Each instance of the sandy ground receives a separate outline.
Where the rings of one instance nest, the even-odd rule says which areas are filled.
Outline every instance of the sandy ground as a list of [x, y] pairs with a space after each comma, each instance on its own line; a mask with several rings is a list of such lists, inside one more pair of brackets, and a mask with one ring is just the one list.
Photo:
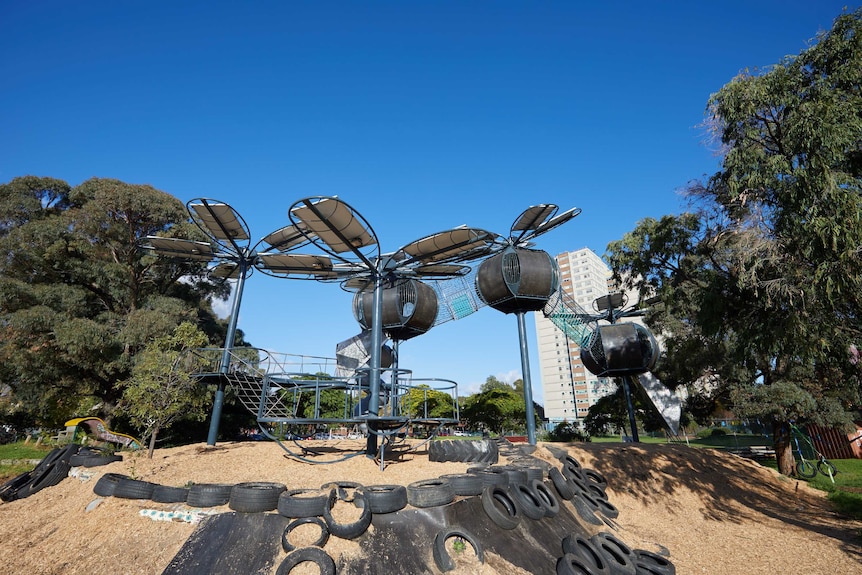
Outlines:
[[[862, 523], [834, 514], [824, 494], [735, 455], [681, 445], [581, 444], [540, 444], [533, 455], [559, 466], [558, 451], [564, 448], [585, 467], [596, 469], [607, 478], [609, 499], [620, 511], [616, 535], [631, 547], [667, 552], [681, 574], [761, 574], [862, 573]], [[277, 481], [290, 488], [317, 488], [329, 481], [354, 481], [366, 485], [401, 484], [463, 471], [473, 464], [429, 462], [426, 450], [410, 451], [382, 468], [364, 455], [333, 464], [316, 465], [291, 459], [274, 442], [222, 443], [215, 447], [196, 445], [157, 450], [152, 461], [141, 455], [126, 455], [124, 461], [97, 468], [74, 468], [86, 472], [22, 500], [0, 504], [0, 573], [40, 575], [109, 574], [149, 575], [161, 573], [196, 527], [192, 523], [155, 521], [140, 515], [140, 509], [171, 509], [177, 506], [109, 497], [93, 508], [93, 486], [102, 474], [112, 472], [171, 486], [199, 483], [234, 483], [246, 481]], [[483, 565], [460, 560], [452, 573], [521, 574], [525, 572], [493, 557]], [[355, 554], [357, 543], [331, 538], [325, 549], [333, 556]], [[294, 575], [318, 572], [308, 562], [293, 571]], [[344, 441], [330, 447], [340, 450], [353, 447]], [[329, 452], [316, 459], [333, 459]], [[230, 511], [226, 505], [213, 511]]]

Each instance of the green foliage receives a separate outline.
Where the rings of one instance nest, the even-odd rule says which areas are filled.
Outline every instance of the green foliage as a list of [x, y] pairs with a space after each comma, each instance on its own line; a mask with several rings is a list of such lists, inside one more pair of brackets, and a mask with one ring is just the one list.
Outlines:
[[590, 440], [589, 436], [584, 434], [582, 431], [570, 423], [564, 421], [557, 424], [554, 429], [547, 433], [547, 441], [554, 442], [587, 442]]
[[209, 401], [207, 393], [192, 375], [196, 370], [194, 365], [188, 365], [188, 354], [180, 366], [178, 360], [185, 350], [202, 347], [206, 344], [207, 336], [189, 322], [183, 322], [174, 330], [173, 334], [157, 338], [137, 355], [130, 379], [117, 383], [122, 392], [121, 410], [127, 416], [132, 424], [142, 431], [143, 436], [150, 439], [150, 458], [153, 451], [157, 434], [177, 421], [185, 419], [200, 420], [205, 418]]
[[155, 338], [169, 333], [183, 321], [199, 321], [209, 327], [212, 341], [220, 341], [224, 327], [214, 320], [207, 298], [227, 296], [227, 286], [207, 281], [202, 263], [182, 264], [155, 259], [138, 248], [147, 235], [168, 235], [200, 239], [200, 231], [189, 223], [184, 205], [173, 197], [150, 186], [127, 184], [116, 180], [93, 178], [75, 187], [56, 179], [25, 176], [0, 185], [0, 248], [6, 256], [0, 261], [0, 379], [10, 385], [16, 402], [42, 425], [58, 425], [87, 405], [99, 405], [98, 415], [109, 418], [120, 398], [116, 383], [129, 377], [135, 355]]
[[[508, 391], [513, 390], [513, 386], [505, 382], [499, 380], [494, 376], [488, 376], [485, 381], [480, 388], [481, 393], [488, 392], [494, 390], [501, 390]], [[523, 382], [521, 382], [521, 386], [523, 389]]]
[[526, 414], [523, 397], [518, 396], [512, 388], [507, 389], [495, 388], [467, 397], [461, 409], [461, 417], [466, 423], [468, 428], [479, 429], [485, 428], [499, 434], [509, 431], [520, 431], [525, 428]]
[[665, 384], [692, 386], [694, 415], [703, 419], [703, 408], [721, 402], [740, 416], [772, 420], [777, 429], [789, 419], [838, 426], [845, 424], [862, 401], [862, 366], [857, 349], [862, 341], [862, 185], [862, 8], [838, 16], [832, 29], [804, 52], [759, 73], [742, 72], [709, 99], [707, 122], [722, 152], [722, 169], [707, 180], [688, 186], [693, 212], [640, 221], [635, 230], [608, 246], [608, 257], [615, 274], [629, 287], [657, 294], [661, 302], [647, 315], [647, 324], [666, 335], [667, 358], [656, 373]]
[[451, 396], [443, 392], [432, 389], [427, 385], [420, 385], [409, 390], [401, 399], [402, 403], [401, 409], [403, 414], [413, 417], [423, 418], [430, 417], [446, 417], [451, 418], [455, 416], [454, 402]]

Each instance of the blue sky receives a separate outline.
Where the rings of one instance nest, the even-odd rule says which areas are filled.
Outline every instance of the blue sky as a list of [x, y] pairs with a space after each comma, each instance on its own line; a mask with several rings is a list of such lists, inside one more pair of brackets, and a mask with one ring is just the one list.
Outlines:
[[[708, 98], [742, 69], [768, 66], [804, 49], [819, 30], [827, 29], [846, 4], [838, 1], [600, 2], [427, 1], [273, 2], [11, 2], [0, 2], [0, 182], [28, 174], [56, 177], [75, 185], [93, 176], [150, 184], [185, 201], [203, 196], [227, 202], [245, 217], [256, 239], [288, 223], [287, 210], [299, 198], [336, 194], [369, 220], [386, 252], [431, 233], [466, 224], [505, 234], [515, 217], [530, 204], [549, 203], [584, 209], [580, 217], [540, 238], [537, 246], [553, 254], [588, 247], [601, 254], [641, 219], [684, 210], [679, 188], [718, 169], [719, 163], [701, 127]], [[288, 353], [333, 356], [336, 344], [360, 331], [351, 311], [352, 296], [334, 285], [276, 279], [256, 273], [247, 282], [238, 325], [255, 346]], [[510, 382], [521, 375], [516, 319], [487, 308], [464, 319], [444, 324], [402, 345], [400, 365], [418, 376], [457, 380], [462, 394], [473, 392], [490, 374]], [[542, 401], [532, 317], [528, 319], [534, 399]]]

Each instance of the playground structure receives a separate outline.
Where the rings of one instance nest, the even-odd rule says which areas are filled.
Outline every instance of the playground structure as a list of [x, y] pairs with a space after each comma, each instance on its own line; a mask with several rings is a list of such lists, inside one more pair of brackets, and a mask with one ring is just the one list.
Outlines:
[[116, 444], [122, 447], [132, 449], [141, 449], [141, 442], [132, 436], [114, 431], [108, 429], [104, 421], [96, 417], [82, 417], [72, 419], [65, 422], [66, 429], [58, 433], [53, 439], [59, 442], [75, 442], [81, 426], [85, 426], [88, 430], [90, 435], [97, 440]]
[[[586, 345], [601, 334], [595, 319], [562, 294], [556, 262], [545, 252], [532, 249], [532, 240], [579, 215], [577, 207], [557, 215], [558, 207], [549, 203], [527, 208], [512, 224], [508, 237], [464, 226], [426, 236], [389, 253], [382, 253], [375, 232], [362, 216], [338, 197], [310, 197], [298, 201], [288, 210], [291, 224], [268, 235], [252, 247], [246, 223], [228, 204], [199, 198], [186, 204], [193, 220], [210, 239], [210, 243], [149, 236], [147, 248], [159, 255], [195, 261], [218, 262], [212, 271], [215, 276], [237, 280], [225, 347], [214, 350], [196, 350], [199, 378], [217, 385], [208, 443], [214, 446], [226, 384], [232, 386], [242, 404], [254, 414], [262, 431], [297, 458], [303, 455], [290, 450], [276, 430], [289, 426], [326, 424], [361, 425], [368, 436], [365, 454], [383, 459], [384, 449], [413, 423], [439, 428], [459, 420], [457, 382], [417, 378], [397, 364], [399, 342], [421, 335], [441, 322], [463, 318], [485, 306], [517, 315], [526, 407], [533, 405], [524, 313], [541, 310], [569, 335], [575, 334]], [[232, 347], [245, 278], [255, 269], [276, 277], [340, 283], [343, 290], [354, 293], [353, 312], [363, 331], [337, 346], [335, 365], [309, 373], [303, 364], [320, 359]], [[322, 394], [337, 391], [345, 402], [339, 416], [325, 415], [320, 410]], [[536, 444], [533, 410], [526, 408], [528, 443]], [[299, 247], [314, 247], [317, 254], [295, 254]], [[450, 397], [451, 409], [440, 409], [440, 397]], [[311, 414], [299, 406], [313, 397]], [[478, 270], [466, 265], [481, 261]], [[384, 344], [385, 338], [392, 340], [392, 347]]]

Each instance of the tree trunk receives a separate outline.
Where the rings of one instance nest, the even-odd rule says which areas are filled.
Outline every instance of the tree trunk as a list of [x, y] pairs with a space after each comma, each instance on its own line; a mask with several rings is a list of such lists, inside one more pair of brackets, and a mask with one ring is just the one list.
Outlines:
[[773, 426], [774, 448], [779, 472], [784, 475], [791, 476], [795, 474], [795, 461], [792, 450], [791, 442], [790, 425], [786, 422], [773, 421]]
[[155, 426], [153, 430], [150, 439], [149, 447], [148, 452], [148, 458], [152, 460], [156, 441], [156, 437], [159, 430], [159, 426]]

